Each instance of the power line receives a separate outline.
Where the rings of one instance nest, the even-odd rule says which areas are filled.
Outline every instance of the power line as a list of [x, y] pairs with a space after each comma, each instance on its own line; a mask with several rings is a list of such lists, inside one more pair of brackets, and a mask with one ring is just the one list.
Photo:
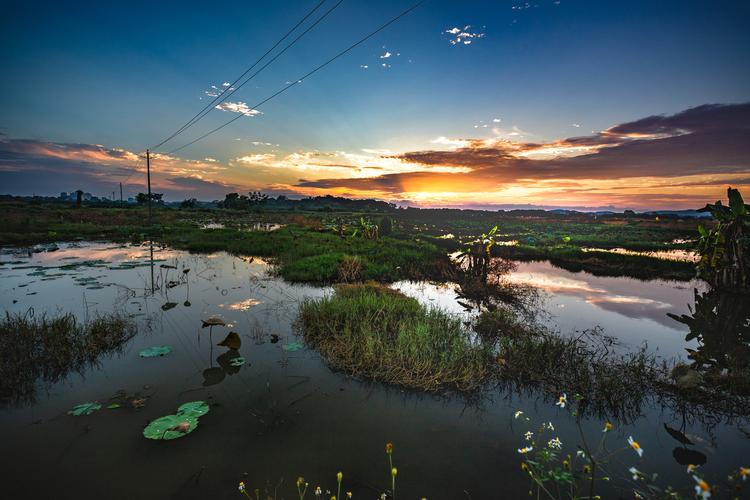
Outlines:
[[[250, 109], [256, 109], [304, 80], [345, 54], [352, 50], [390, 25], [405, 16], [425, 2], [427, 0], [420, 0], [378, 28], [336, 55], [285, 87], [251, 107]], [[170, 155], [187, 147], [199, 141], [225, 127], [237, 120], [245, 116], [243, 112], [236, 117], [215, 128], [191, 141], [166, 153]]]
[[[158, 144], [150, 149], [158, 148], [191, 126], [212, 110], [217, 101], [222, 102], [232, 95], [239, 87], [235, 87], [235, 85], [288, 37], [293, 32], [324, 4], [326, 0], [322, 0], [290, 29], [270, 48], [226, 88], [222, 92], [215, 96], [213, 100], [181, 127], [171, 135]], [[328, 11], [311, 26], [271, 60], [269, 64], [289, 48], [298, 40], [315, 26], [343, 1], [342, 0]], [[256, 76], [260, 71], [268, 65], [266, 65], [240, 85], [240, 87]]]

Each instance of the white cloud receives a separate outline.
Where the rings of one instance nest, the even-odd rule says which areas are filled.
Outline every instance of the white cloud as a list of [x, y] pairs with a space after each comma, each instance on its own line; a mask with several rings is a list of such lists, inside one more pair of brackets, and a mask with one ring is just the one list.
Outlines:
[[228, 101], [215, 106], [215, 108], [224, 111], [239, 113], [243, 114], [246, 116], [252, 116], [262, 114], [259, 110], [249, 108], [245, 102], [237, 101], [239, 102], [232, 102]]
[[386, 51], [382, 56], [381, 54], [380, 59], [383, 59], [390, 58], [392, 55], [393, 54], [386, 50]]
[[471, 25], [466, 25], [463, 29], [455, 27], [443, 31], [443, 34], [450, 35], [449, 42], [452, 45], [457, 45], [461, 44], [466, 45], [472, 44], [472, 39], [482, 38], [486, 35], [482, 32], [474, 32], [470, 31]]
[[256, 164], [263, 163], [267, 162], [276, 158], [276, 154], [266, 153], [264, 154], [252, 154], [237, 158], [236, 161], [240, 163], [249, 164]]
[[493, 118], [492, 122], [493, 121], [495, 123], [500, 123], [501, 121], [501, 119], [499, 118]]
[[370, 67], [367, 65], [360, 65], [360, 68], [367, 69]]
[[210, 157], [206, 157], [205, 159], [204, 157], [204, 161], [212, 163], [214, 163], [218, 162], [218, 160]]
[[448, 146], [452, 148], [461, 148], [469, 146], [472, 142], [467, 140], [461, 139], [456, 139], [450, 138], [443, 136], [441, 136], [429, 142], [436, 144]]
[[577, 123], [573, 123], [570, 125], [576, 128], [580, 128], [581, 126], [581, 125]]

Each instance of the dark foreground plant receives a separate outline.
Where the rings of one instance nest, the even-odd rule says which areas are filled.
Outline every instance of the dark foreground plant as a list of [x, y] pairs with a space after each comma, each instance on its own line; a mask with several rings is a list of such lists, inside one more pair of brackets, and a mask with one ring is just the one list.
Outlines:
[[71, 372], [81, 372], [96, 362], [101, 355], [117, 352], [137, 332], [131, 319], [116, 313], [98, 316], [85, 323], [80, 323], [71, 313], [54, 316], [34, 316], [32, 312], [24, 314], [6, 313], [0, 323], [0, 400], [14, 404], [34, 402], [37, 379], [49, 384], [60, 381]]
[[489, 347], [473, 341], [473, 333], [457, 318], [439, 310], [424, 307], [415, 300], [391, 289], [373, 284], [337, 286], [333, 295], [319, 300], [309, 300], [303, 303], [300, 310], [301, 327], [305, 340], [320, 352], [331, 366], [357, 376], [428, 391], [450, 388], [466, 391], [477, 389], [488, 379], [492, 370], [492, 354]]

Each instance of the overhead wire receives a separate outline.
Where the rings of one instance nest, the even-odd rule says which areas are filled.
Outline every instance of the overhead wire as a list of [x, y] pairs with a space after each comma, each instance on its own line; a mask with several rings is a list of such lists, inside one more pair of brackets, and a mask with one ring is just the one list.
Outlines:
[[[420, 0], [405, 10], [359, 40], [307, 73], [263, 100], [252, 106], [250, 109], [256, 109], [281, 94], [300, 83], [304, 80], [325, 67], [363, 43], [414, 10], [427, 0]], [[165, 154], [170, 155], [187, 147], [209, 136], [245, 116], [242, 112], [236, 117], [181, 146], [171, 150]]]
[[243, 82], [237, 85], [243, 78], [282, 42], [316, 11], [321, 7], [326, 0], [322, 0], [311, 10], [293, 27], [259, 58], [235, 80], [200, 111], [175, 132], [155, 146], [150, 149], [157, 149], [199, 121], [214, 109], [217, 102], [220, 104], [230, 97], [240, 88], [250, 81], [290, 48], [295, 45], [298, 41], [322, 21], [344, 1], [340, 0], [320, 17], [311, 25], [258, 70]]

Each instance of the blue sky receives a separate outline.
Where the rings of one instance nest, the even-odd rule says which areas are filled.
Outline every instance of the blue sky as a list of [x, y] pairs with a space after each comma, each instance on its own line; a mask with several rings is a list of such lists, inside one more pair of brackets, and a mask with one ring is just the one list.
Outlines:
[[[750, 100], [750, 8], [748, 2], [610, 2], [576, 1], [498, 2], [429, 0], [414, 12], [295, 88], [260, 108], [261, 115], [243, 118], [214, 135], [180, 152], [183, 159], [213, 158], [231, 167], [232, 160], [252, 153], [287, 154], [294, 152], [380, 150], [399, 153], [433, 148], [437, 137], [475, 139], [503, 137], [539, 143], [595, 133], [614, 125], [656, 114], [674, 114], [706, 103], [742, 103]], [[46, 3], [6, 2], [0, 25], [0, 53], [5, 71], [0, 84], [0, 131], [10, 138], [97, 145], [137, 152], [163, 139], [207, 103], [204, 91], [234, 79], [317, 1], [282, 2], [237, 2], [213, 6], [205, 2], [52, 2]], [[301, 75], [407, 7], [410, 1], [344, 1], [328, 18], [229, 100], [254, 104]], [[167, 147], [174, 147], [233, 117], [234, 113], [216, 110]], [[453, 46], [446, 30], [468, 26], [467, 32], [483, 35]], [[243, 186], [242, 177], [229, 173], [214, 180]], [[286, 172], [280, 184], [295, 185]], [[336, 2], [328, 0], [320, 13]], [[272, 143], [258, 147], [251, 142]]]

